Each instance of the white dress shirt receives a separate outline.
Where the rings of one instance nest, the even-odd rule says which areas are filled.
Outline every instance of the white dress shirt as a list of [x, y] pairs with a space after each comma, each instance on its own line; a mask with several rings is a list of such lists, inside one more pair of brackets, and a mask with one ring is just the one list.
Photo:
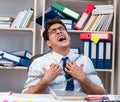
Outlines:
[[[54, 52], [50, 52], [40, 57], [35, 59], [32, 63], [29, 68], [28, 77], [25, 83], [24, 88], [22, 92], [23, 92], [31, 87], [32, 87], [38, 83], [40, 81], [44, 74], [43, 69], [44, 68], [49, 69], [51, 64], [53, 63], [58, 64], [60, 65], [63, 70], [62, 65], [63, 64], [62, 59], [64, 56], [61, 55]], [[102, 87], [103, 87], [103, 85], [100, 79], [96, 73], [92, 62], [90, 58], [84, 55], [81, 55], [70, 52], [67, 56], [68, 57], [70, 62], [75, 61], [78, 66], [82, 65], [81, 64], [85, 65], [83, 67], [83, 71], [91, 81]], [[64, 71], [62, 70], [60, 74], [51, 82], [46, 91], [46, 93], [50, 93], [49, 92], [54, 90], [58, 90], [62, 91], [65, 90], [67, 81], [66, 80]], [[82, 87], [81, 86], [79, 81], [78, 83], [78, 81], [74, 79], [74, 91], [83, 91]]]

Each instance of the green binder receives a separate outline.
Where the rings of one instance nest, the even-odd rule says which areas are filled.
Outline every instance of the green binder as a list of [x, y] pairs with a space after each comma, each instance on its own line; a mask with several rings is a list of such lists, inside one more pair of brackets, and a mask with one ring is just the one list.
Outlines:
[[77, 21], [78, 19], [79, 21], [80, 16], [81, 15], [77, 12], [65, 6], [64, 5], [57, 2], [56, 1], [53, 5], [54, 8], [65, 15]]

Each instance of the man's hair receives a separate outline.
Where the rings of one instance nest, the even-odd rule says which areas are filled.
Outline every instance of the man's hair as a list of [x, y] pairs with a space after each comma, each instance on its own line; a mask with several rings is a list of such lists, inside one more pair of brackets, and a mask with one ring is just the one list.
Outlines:
[[64, 24], [60, 19], [61, 18], [53, 18], [55, 19], [48, 20], [46, 23], [45, 29], [43, 33], [43, 37], [45, 41], [49, 40], [49, 36], [48, 31], [49, 29], [52, 25], [57, 23], [60, 24], [67, 30], [65, 25]]

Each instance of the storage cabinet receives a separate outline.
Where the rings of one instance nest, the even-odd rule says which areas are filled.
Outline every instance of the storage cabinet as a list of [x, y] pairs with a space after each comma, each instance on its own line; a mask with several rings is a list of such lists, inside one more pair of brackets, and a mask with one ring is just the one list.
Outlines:
[[[64, 5], [69, 8], [78, 12], [82, 15], [82, 13], [84, 9], [88, 3], [91, 3], [95, 5], [109, 5], [109, 4], [113, 5], [113, 9], [114, 11], [113, 15], [114, 15], [111, 26], [111, 30], [110, 28], [109, 31], [106, 31], [106, 33], [110, 33], [112, 37], [112, 67], [109, 69], [97, 69], [95, 70], [99, 73], [98, 74], [101, 78], [104, 84], [106, 91], [106, 93], [110, 93], [113, 94], [114, 92], [114, 73], [115, 67], [114, 69], [115, 64], [114, 59], [115, 61], [115, 38], [116, 32], [115, 34], [116, 26], [116, 0], [43, 0], [43, 15], [42, 24], [42, 28], [44, 28], [45, 16], [44, 17], [45, 11], [48, 7], [53, 5], [56, 1]], [[68, 30], [68, 32], [69, 32], [72, 39], [71, 43], [71, 47], [77, 47], [81, 49], [82, 49], [82, 42], [79, 37], [80, 32], [91, 32], [89, 31], [79, 30], [75, 30], [75, 29], [73, 30]], [[49, 49], [45, 44], [43, 39], [42, 37], [41, 44], [41, 53], [47, 52]], [[96, 33], [100, 32], [101, 33], [105, 33], [105, 31], [92, 31], [92, 32]]]

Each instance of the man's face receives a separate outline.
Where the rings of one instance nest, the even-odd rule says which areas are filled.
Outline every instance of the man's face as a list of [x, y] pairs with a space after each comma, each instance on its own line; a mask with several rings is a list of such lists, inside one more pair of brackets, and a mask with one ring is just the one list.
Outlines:
[[53, 50], [56, 49], [67, 47], [69, 47], [70, 43], [70, 39], [71, 39], [69, 35], [65, 29], [61, 24], [56, 24], [58, 23], [54, 24], [50, 27], [48, 31], [49, 33], [49, 40], [47, 41], [47, 45], [53, 49]]

